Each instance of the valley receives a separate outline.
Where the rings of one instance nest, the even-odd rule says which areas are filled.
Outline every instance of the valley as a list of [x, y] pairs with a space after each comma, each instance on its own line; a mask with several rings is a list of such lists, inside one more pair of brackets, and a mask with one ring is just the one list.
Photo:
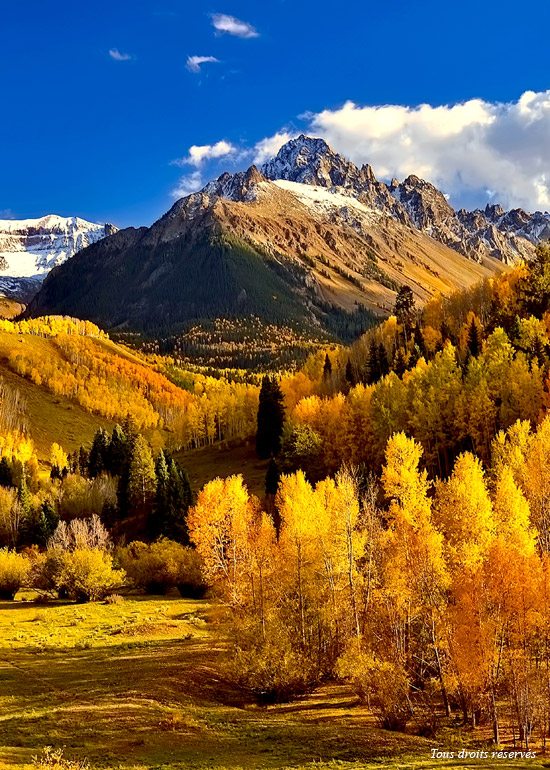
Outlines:
[[529, 752], [529, 759], [506, 760], [506, 767], [545, 767], [547, 719], [549, 496], [550, 253], [540, 220], [493, 210], [475, 214], [476, 230], [466, 237], [467, 214], [452, 211], [441, 194], [418, 178], [388, 186], [331, 151], [324, 142], [301, 137], [260, 168], [223, 176], [178, 203], [150, 228], [120, 230], [90, 244], [52, 269], [29, 305], [6, 296], [0, 328], [0, 657], [1, 770], [76, 770], [109, 768], [332, 769], [501, 767], [502, 760], [478, 759], [487, 750]]
[[[377, 179], [368, 165], [360, 168], [332, 150], [323, 140], [302, 136], [285, 144], [274, 159], [234, 174], [225, 173], [198, 192], [181, 199], [150, 228], [127, 228], [89, 245], [53, 272], [27, 307], [26, 317], [56, 314], [85, 317], [113, 334], [134, 335], [148, 348], [158, 344], [164, 352], [193, 347], [198, 334], [209, 340], [206, 349], [193, 350], [205, 364], [211, 359], [218, 365], [244, 365], [239, 351], [230, 352], [231, 342], [247, 340], [247, 324], [263, 326], [265, 330], [252, 329], [254, 341], [271, 332], [282, 338], [305, 336], [310, 343], [349, 342], [391, 312], [399, 286], [409, 285], [417, 303], [470, 286], [532, 256], [536, 243], [548, 235], [547, 215], [500, 211], [455, 212], [438, 189], [414, 176], [388, 186]], [[270, 359], [301, 359], [295, 343], [272, 346]], [[267, 357], [259, 351], [247, 365], [265, 366]], [[230, 327], [217, 344], [213, 328], [220, 333], [225, 323]]]

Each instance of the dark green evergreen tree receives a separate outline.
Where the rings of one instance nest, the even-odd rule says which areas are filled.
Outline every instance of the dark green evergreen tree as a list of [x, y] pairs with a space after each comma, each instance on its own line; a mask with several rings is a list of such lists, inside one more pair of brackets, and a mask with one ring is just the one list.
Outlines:
[[0, 461], [0, 485], [6, 487], [13, 487], [13, 482], [12, 469], [10, 464], [6, 457], [2, 457]]
[[105, 430], [101, 427], [95, 434], [89, 456], [88, 471], [90, 478], [95, 478], [107, 469], [109, 445], [109, 439]]
[[75, 472], [78, 472], [85, 477], [88, 473], [89, 461], [89, 452], [85, 448], [81, 446], [79, 450], [77, 463], [75, 467]]
[[35, 520], [34, 531], [32, 541], [42, 547], [46, 547], [50, 538], [52, 537], [59, 522], [59, 516], [52, 500], [46, 499], [42, 505], [38, 510]]
[[165, 537], [189, 545], [189, 537], [186, 520], [188, 511], [193, 501], [192, 491], [186, 471], [178, 466], [175, 460], [161, 450], [155, 464], [155, 468], [157, 483], [155, 505], [149, 517], [148, 524], [148, 533], [151, 538]]
[[416, 312], [414, 297], [412, 290], [408, 285], [402, 285], [397, 292], [393, 313], [396, 317], [399, 324], [403, 325], [403, 331], [406, 344], [412, 328], [415, 320]]
[[348, 357], [345, 369], [345, 379], [348, 385], [352, 387], [356, 384], [356, 380], [353, 366], [350, 359]]
[[108, 458], [107, 469], [112, 475], [119, 476], [122, 474], [129, 461], [130, 449], [128, 439], [122, 427], [117, 424], [113, 429], [107, 453]]
[[283, 395], [279, 385], [275, 379], [267, 375], [263, 377], [259, 398], [259, 404], [257, 420], [256, 451], [260, 459], [266, 459], [279, 453], [281, 446], [281, 440], [284, 423], [284, 410]]
[[467, 344], [468, 350], [471, 357], [476, 358], [480, 355], [482, 346], [482, 339], [481, 337], [479, 323], [475, 317], [473, 317], [468, 331]]
[[378, 361], [380, 377], [384, 377], [388, 374], [390, 370], [390, 366], [388, 358], [385, 347], [383, 343], [379, 343], [378, 348]]
[[323, 379], [326, 381], [330, 380], [332, 375], [332, 364], [328, 353], [326, 353], [323, 369]]

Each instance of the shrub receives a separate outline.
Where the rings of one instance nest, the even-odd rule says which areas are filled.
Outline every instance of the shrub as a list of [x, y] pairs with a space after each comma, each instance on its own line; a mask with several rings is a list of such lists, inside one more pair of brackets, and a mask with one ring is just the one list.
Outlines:
[[410, 688], [410, 683], [405, 671], [397, 664], [390, 661], [378, 660], [373, 655], [362, 650], [358, 644], [352, 644], [340, 658], [337, 664], [337, 675], [350, 681], [361, 699], [366, 702], [378, 718], [381, 726], [390, 730], [404, 730], [412, 715], [412, 709], [409, 696]]
[[97, 548], [79, 548], [69, 552], [65, 552], [61, 555], [59, 571], [54, 576], [54, 581], [59, 591], [66, 594], [68, 598], [81, 602], [96, 601], [103, 598], [121, 586], [125, 577], [125, 572], [114, 568], [112, 556], [105, 551]]
[[120, 551], [119, 556], [122, 565], [135, 585], [152, 594], [166, 594], [171, 588], [178, 587], [182, 595], [191, 596], [202, 595], [206, 589], [202, 578], [200, 556], [192, 549], [165, 538], [148, 545], [142, 542], [136, 541]]
[[308, 691], [317, 683], [317, 676], [315, 667], [302, 652], [294, 648], [287, 629], [281, 627], [276, 629], [272, 627], [268, 632], [265, 638], [256, 633], [252, 633], [240, 635], [240, 643], [245, 640], [245, 646], [237, 647], [230, 669], [230, 674], [239, 686], [253, 693], [261, 703], [271, 703], [284, 701]]
[[0, 549], [0, 599], [5, 600], [13, 600], [17, 592], [27, 581], [30, 571], [31, 566], [29, 560], [24, 556], [6, 548]]
[[185, 598], [201, 598], [206, 594], [207, 586], [203, 578], [202, 569], [202, 559], [194, 548], [185, 547], [181, 559], [181, 571], [178, 578], [177, 587], [181, 596]]
[[62, 748], [55, 750], [51, 747], [46, 747], [40, 756], [36, 756], [32, 758], [32, 767], [36, 770], [89, 770], [89, 765], [87, 761], [76, 760], [72, 760], [64, 756]]
[[58, 593], [60, 598], [67, 598], [66, 592], [59, 589], [57, 582], [57, 578], [61, 571], [64, 553], [60, 548], [50, 548], [36, 559], [32, 566], [31, 579], [32, 587], [38, 591], [47, 592], [36, 599], [37, 602], [42, 601], [47, 602], [49, 598], [46, 594], [53, 594]]
[[124, 598], [119, 594], [110, 594], [105, 597], [104, 602], [107, 605], [119, 605], [124, 603]]

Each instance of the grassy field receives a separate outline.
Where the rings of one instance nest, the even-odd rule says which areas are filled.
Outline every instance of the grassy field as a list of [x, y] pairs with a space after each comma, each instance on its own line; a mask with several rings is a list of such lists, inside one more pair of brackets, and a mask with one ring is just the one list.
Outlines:
[[54, 441], [61, 444], [66, 451], [73, 451], [83, 445], [91, 445], [94, 434], [100, 426], [110, 429], [113, 423], [106, 419], [90, 413], [74, 402], [56, 396], [45, 389], [14, 373], [0, 360], [0, 378], [20, 393], [25, 403], [25, 415], [39, 458], [49, 461], [51, 446]]
[[211, 633], [213, 609], [206, 601], [128, 596], [119, 604], [73, 605], [60, 603], [38, 606], [29, 601], [0, 604], [0, 769], [23, 770], [45, 746], [63, 747], [66, 758], [88, 759], [92, 768], [127, 770], [198, 768], [202, 770], [247, 770], [285, 768], [316, 770], [372, 770], [379, 768], [549, 767], [550, 759], [518, 762], [497, 761], [463, 762], [431, 759], [431, 750], [437, 746], [458, 750], [467, 744], [453, 733], [443, 734], [435, 741], [379, 730], [367, 711], [346, 687], [328, 686], [295, 703], [259, 708], [231, 686], [223, 676], [226, 651]]
[[255, 450], [254, 437], [247, 442], [236, 442], [228, 448], [220, 444], [195, 450], [178, 452], [174, 455], [187, 471], [193, 489], [198, 491], [207, 482], [218, 476], [225, 477], [235, 474], [242, 474], [250, 492], [262, 498], [265, 493], [265, 476], [268, 462], [258, 459]]

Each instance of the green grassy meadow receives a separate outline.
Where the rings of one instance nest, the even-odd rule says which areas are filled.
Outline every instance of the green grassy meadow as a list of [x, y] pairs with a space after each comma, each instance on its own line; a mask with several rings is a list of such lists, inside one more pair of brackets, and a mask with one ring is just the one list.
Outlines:
[[250, 492], [262, 498], [265, 494], [265, 478], [268, 462], [258, 459], [255, 450], [255, 441], [253, 437], [247, 441], [241, 442], [234, 442], [228, 447], [218, 444], [193, 450], [177, 452], [173, 454], [187, 471], [193, 490], [198, 491], [209, 481], [218, 476], [225, 477], [236, 474], [242, 474], [245, 482]]
[[260, 708], [235, 688], [225, 678], [226, 646], [212, 632], [215, 608], [205, 600], [195, 601], [172, 597], [127, 596], [120, 603], [78, 605], [56, 602], [43, 606], [27, 601], [0, 604], [0, 769], [19, 770], [32, 767], [32, 759], [47, 745], [63, 749], [67, 758], [88, 760], [92, 768], [116, 768], [120, 770], [164, 769], [241, 770], [284, 768], [316, 770], [372, 770], [379, 768], [550, 767], [550, 760], [462, 762], [430, 759], [432, 747], [458, 748], [472, 744], [467, 736], [444, 731], [436, 741], [380, 730], [366, 708], [358, 704], [352, 692], [343, 686], [330, 685], [292, 703]]

